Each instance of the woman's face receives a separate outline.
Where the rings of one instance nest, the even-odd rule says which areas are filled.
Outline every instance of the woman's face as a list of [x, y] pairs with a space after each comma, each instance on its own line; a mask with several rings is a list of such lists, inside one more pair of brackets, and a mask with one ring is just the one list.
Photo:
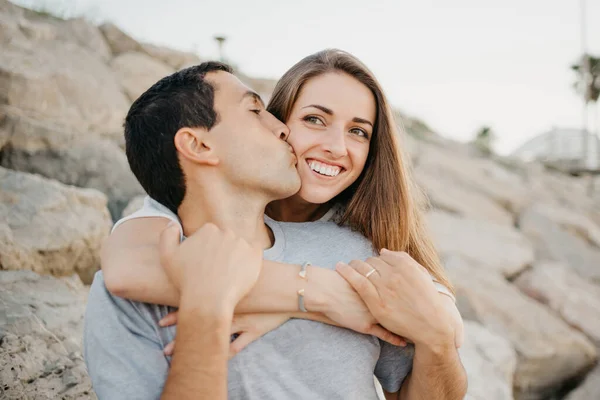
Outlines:
[[376, 104], [374, 96], [367, 87], [348, 74], [331, 72], [315, 77], [305, 83], [288, 119], [287, 124], [290, 130], [288, 142], [293, 148], [298, 158], [297, 168], [301, 179], [301, 188], [297, 195], [309, 203], [320, 204], [328, 202], [355, 182], [362, 172], [366, 162], [376, 116]]

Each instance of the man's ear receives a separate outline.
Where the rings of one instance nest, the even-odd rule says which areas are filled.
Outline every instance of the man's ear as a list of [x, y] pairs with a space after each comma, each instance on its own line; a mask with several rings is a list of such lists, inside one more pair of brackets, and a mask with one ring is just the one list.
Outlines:
[[176, 132], [174, 139], [175, 145], [180, 155], [190, 162], [206, 165], [215, 166], [219, 164], [219, 159], [216, 154], [210, 140], [207, 129], [203, 128], [193, 128], [183, 127]]

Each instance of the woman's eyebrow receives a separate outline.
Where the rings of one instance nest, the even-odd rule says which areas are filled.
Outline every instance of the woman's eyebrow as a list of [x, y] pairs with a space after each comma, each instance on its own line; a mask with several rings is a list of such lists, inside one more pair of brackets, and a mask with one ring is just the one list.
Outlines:
[[319, 105], [314, 104], [303, 107], [302, 108], [302, 109], [310, 107], [313, 107], [318, 109], [329, 115], [333, 115], [334, 113], [332, 110], [326, 107]]
[[351, 121], [358, 123], [367, 124], [373, 127], [373, 124], [369, 121], [365, 119], [357, 117], [356, 117]]

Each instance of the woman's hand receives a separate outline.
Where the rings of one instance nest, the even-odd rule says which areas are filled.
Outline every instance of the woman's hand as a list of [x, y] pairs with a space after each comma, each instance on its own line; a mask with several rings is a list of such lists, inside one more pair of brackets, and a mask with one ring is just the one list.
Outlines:
[[447, 347], [449, 343], [458, 344], [462, 339], [456, 337], [455, 319], [442, 298], [447, 296], [438, 294], [427, 270], [406, 253], [390, 251], [383, 249], [379, 258], [369, 258], [366, 262], [352, 261], [350, 265], [339, 263], [335, 269], [347, 280], [363, 299], [372, 314], [379, 323], [390, 331], [406, 338], [417, 346], [423, 345], [428, 347], [441, 346]]
[[[290, 319], [290, 314], [284, 313], [272, 313], [268, 314], [245, 314], [235, 315], [232, 322], [232, 334], [238, 335], [230, 345], [229, 359], [230, 359], [238, 353], [249, 344], [273, 330], [277, 328]], [[177, 324], [177, 311], [173, 311], [159, 321], [159, 326], [164, 327]], [[171, 341], [163, 350], [165, 355], [170, 356], [174, 353], [175, 341]]]
[[309, 267], [307, 272], [308, 280], [308, 285], [305, 291], [305, 304], [308, 311], [321, 313], [337, 325], [361, 333], [375, 336], [384, 341], [397, 346], [406, 346], [406, 340], [381, 326], [365, 302], [352, 286], [337, 274], [331, 274], [329, 270], [316, 267]]

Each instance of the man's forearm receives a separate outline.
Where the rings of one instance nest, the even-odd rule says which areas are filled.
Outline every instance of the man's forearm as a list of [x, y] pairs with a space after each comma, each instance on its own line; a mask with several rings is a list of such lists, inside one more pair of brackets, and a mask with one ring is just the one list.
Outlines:
[[202, 398], [220, 400], [227, 400], [227, 361], [228, 361], [232, 312], [227, 313], [205, 312], [191, 306], [181, 306], [179, 314], [179, 321], [176, 339], [177, 345], [167, 380], [162, 395], [161, 400], [180, 400]]
[[416, 345], [412, 371], [403, 384], [399, 396], [399, 400], [462, 400], [466, 394], [467, 388], [467, 376], [453, 341], [447, 344], [433, 347], [422, 345]]

